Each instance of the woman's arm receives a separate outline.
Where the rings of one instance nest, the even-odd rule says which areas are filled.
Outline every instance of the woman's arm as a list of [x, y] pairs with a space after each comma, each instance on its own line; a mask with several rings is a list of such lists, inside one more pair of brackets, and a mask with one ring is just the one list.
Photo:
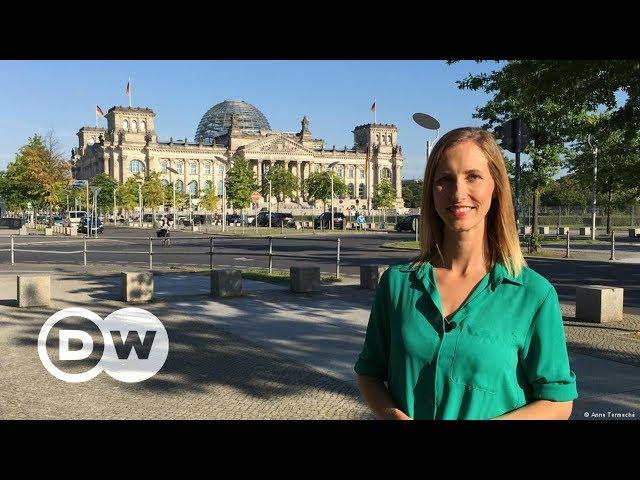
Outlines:
[[373, 376], [359, 374], [357, 377], [357, 383], [362, 397], [378, 419], [385, 420], [410, 420], [412, 419], [399, 409], [398, 409], [393, 400], [383, 381]]
[[568, 420], [571, 414], [573, 405], [573, 401], [568, 401], [560, 402], [545, 400], [537, 400], [533, 402], [508, 413], [492, 419], [493, 420]]

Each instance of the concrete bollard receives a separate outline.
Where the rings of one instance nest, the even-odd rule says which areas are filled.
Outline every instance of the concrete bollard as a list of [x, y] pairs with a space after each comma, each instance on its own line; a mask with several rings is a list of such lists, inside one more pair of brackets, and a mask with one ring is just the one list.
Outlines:
[[520, 234], [527, 235], [531, 234], [532, 230], [532, 226], [523, 226], [521, 227], [520, 228]]
[[576, 319], [599, 323], [618, 321], [623, 320], [623, 300], [624, 290], [623, 288], [598, 285], [576, 286]]
[[23, 236], [24, 235], [28, 235], [27, 227], [26, 226], [22, 226], [19, 231], [19, 235]]
[[591, 227], [581, 227], [579, 230], [579, 235], [584, 236], [590, 236], [591, 234]]
[[569, 230], [569, 228], [565, 227], [559, 227], [559, 235], [561, 235], [565, 236]]
[[51, 227], [45, 227], [44, 232], [46, 237], [47, 236], [52, 236], [53, 234], [53, 228]]
[[374, 222], [370, 223], [369, 223], [368, 227], [371, 231], [372, 230], [376, 229], [376, 223], [372, 223]]
[[290, 269], [290, 290], [297, 293], [306, 293], [320, 290], [320, 267], [310, 266], [292, 266]]
[[24, 275], [17, 275], [17, 299], [18, 307], [23, 307], [50, 306], [50, 276]]
[[294, 224], [295, 229], [298, 230], [302, 229], [302, 225], [301, 222], [297, 221]]
[[380, 278], [385, 271], [389, 267], [386, 265], [360, 265], [360, 287], [368, 289], [376, 289], [378, 285]]
[[543, 234], [548, 235], [549, 233], [549, 227], [547, 226], [545, 227], [539, 227], [539, 234]]
[[137, 303], [148, 302], [152, 300], [154, 291], [153, 272], [121, 272], [121, 283], [122, 301], [130, 303]]
[[194, 232], [200, 231], [199, 230], [199, 226], [193, 225], [191, 227], [191, 231]]
[[220, 297], [225, 297], [242, 296], [242, 279], [241, 270], [237, 269], [215, 269], [210, 272], [210, 292], [211, 296]]
[[630, 239], [631, 238], [635, 238], [639, 236], [640, 236], [640, 228], [634, 228], [628, 230]]

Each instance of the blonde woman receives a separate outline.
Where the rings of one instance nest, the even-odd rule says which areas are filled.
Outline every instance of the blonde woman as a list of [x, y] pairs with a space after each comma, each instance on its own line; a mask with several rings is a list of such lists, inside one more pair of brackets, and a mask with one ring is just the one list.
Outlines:
[[362, 351], [354, 367], [362, 397], [379, 419], [569, 419], [577, 393], [575, 373], [570, 369], [560, 307], [556, 291], [547, 280], [526, 266], [520, 247], [515, 225], [510, 186], [501, 151], [491, 134], [477, 128], [459, 128], [449, 132], [436, 143], [426, 166], [420, 221], [420, 255], [410, 263], [390, 266], [381, 278], [372, 307]]

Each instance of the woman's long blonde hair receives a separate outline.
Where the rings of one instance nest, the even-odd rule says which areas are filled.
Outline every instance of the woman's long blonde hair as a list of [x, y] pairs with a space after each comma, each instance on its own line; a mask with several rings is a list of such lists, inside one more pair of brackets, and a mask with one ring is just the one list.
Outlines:
[[419, 264], [432, 261], [438, 255], [442, 257], [441, 251], [444, 231], [444, 223], [435, 210], [433, 198], [433, 186], [436, 169], [448, 149], [464, 141], [473, 141], [482, 151], [488, 162], [488, 166], [495, 184], [494, 197], [486, 219], [486, 230], [488, 249], [488, 259], [492, 266], [501, 261], [510, 275], [518, 276], [526, 263], [522, 253], [516, 228], [511, 189], [502, 152], [491, 134], [479, 128], [465, 127], [452, 130], [441, 137], [435, 145], [427, 161], [424, 177], [419, 228], [420, 254], [413, 262]]

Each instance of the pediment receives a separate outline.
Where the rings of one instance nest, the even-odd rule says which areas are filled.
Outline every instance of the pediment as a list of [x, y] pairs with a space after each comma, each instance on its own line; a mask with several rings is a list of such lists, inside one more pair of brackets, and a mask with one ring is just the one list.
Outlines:
[[298, 143], [283, 135], [275, 135], [258, 141], [245, 146], [244, 149], [245, 154], [279, 154], [305, 156], [313, 156], [316, 152]]

